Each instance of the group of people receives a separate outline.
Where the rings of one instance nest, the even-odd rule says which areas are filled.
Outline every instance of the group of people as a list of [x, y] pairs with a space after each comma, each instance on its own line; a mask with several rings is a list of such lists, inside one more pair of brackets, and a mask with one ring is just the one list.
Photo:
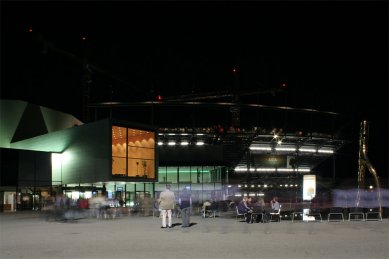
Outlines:
[[238, 212], [245, 215], [245, 219], [247, 223], [260, 222], [265, 223], [269, 221], [270, 215], [269, 213], [274, 212], [278, 212], [280, 208], [280, 204], [278, 201], [278, 197], [274, 196], [270, 202], [271, 208], [270, 210], [266, 208], [266, 206], [263, 198], [260, 198], [254, 201], [252, 197], [243, 197], [243, 199], [239, 202], [238, 207]]
[[[254, 201], [252, 197], [245, 197], [241, 200], [237, 206], [239, 214], [245, 214], [246, 223], [261, 222], [265, 223], [268, 222], [270, 217], [270, 213], [274, 212], [278, 212], [280, 208], [280, 204], [278, 201], [278, 197], [274, 196], [270, 202], [270, 207], [271, 208], [267, 209], [263, 198], [259, 198]], [[166, 189], [160, 193], [158, 200], [158, 205], [161, 215], [162, 220], [162, 224], [161, 228], [172, 228], [172, 214], [176, 204], [176, 200], [175, 193], [171, 189], [171, 185], [166, 185]], [[180, 207], [181, 211], [182, 219], [182, 223], [181, 227], [185, 228], [190, 226], [190, 210], [192, 206], [192, 200], [190, 191], [186, 187], [179, 193], [178, 203]]]

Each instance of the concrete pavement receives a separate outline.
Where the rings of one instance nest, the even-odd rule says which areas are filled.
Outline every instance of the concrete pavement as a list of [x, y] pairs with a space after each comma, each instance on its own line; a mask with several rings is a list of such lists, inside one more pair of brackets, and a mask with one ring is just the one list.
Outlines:
[[161, 219], [154, 217], [127, 216], [111, 220], [83, 219], [72, 222], [47, 222], [39, 212], [18, 212], [14, 213], [0, 213], [0, 259], [17, 258], [134, 258], [138, 259], [149, 258], [224, 258], [348, 258], [389, 258], [389, 220], [361, 222], [356, 221], [348, 222], [308, 222], [310, 223], [284, 221], [277, 223], [260, 224], [260, 223], [248, 224], [244, 222], [237, 222], [234, 217], [202, 218], [198, 216], [191, 217], [192, 226], [188, 228], [180, 228], [181, 218], [174, 218], [173, 222], [175, 226], [170, 229], [161, 229]]

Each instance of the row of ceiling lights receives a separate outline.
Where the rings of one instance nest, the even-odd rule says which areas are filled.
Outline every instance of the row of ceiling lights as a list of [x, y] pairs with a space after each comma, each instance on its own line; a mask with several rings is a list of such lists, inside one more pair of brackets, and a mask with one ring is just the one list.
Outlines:
[[158, 141], [158, 145], [161, 146], [161, 145], [174, 146], [179, 145], [183, 146], [187, 146], [191, 144], [194, 145], [201, 146], [205, 144], [205, 142], [201, 140], [193, 141], [189, 141], [183, 140], [179, 142], [172, 140], [168, 140], [170, 141]]
[[308, 172], [312, 171], [308, 168], [254, 168], [240, 167], [236, 167], [234, 170], [237, 172], [248, 172], [246, 171], [253, 172]]
[[[272, 188], [273, 186], [273, 184], [270, 185], [266, 184], [261, 185], [261, 184], [256, 185], [252, 184], [250, 185], [244, 184], [246, 185], [238, 185], [238, 188], [249, 188], [247, 187], [254, 188], [258, 187], [261, 188], [268, 188], [268, 187]], [[281, 187], [297, 187], [300, 185], [296, 184], [279, 184], [278, 186]], [[228, 188], [232, 188], [233, 187], [232, 185], [228, 185]], [[277, 185], [274, 185], [275, 188]]]
[[316, 153], [333, 154], [334, 152], [333, 150], [328, 148], [318, 149], [310, 147], [301, 147], [297, 149], [296, 147], [274, 147], [276, 148], [265, 146], [250, 146], [250, 148], [248, 149], [255, 151], [282, 151], [295, 152], [298, 150], [299, 152], [312, 153]]
[[[196, 140], [196, 136], [204, 136], [204, 134], [202, 133], [191, 134], [185, 133], [164, 133], [166, 134], [158, 133], [159, 137], [168, 136], [168, 137], [163, 140], [159, 140], [158, 143], [159, 146], [165, 145], [170, 146], [174, 146], [179, 145], [183, 146], [194, 145], [201, 146], [205, 144], [205, 143], [202, 139]], [[174, 136], [186, 136], [185, 138], [180, 140], [181, 139], [173, 140]]]

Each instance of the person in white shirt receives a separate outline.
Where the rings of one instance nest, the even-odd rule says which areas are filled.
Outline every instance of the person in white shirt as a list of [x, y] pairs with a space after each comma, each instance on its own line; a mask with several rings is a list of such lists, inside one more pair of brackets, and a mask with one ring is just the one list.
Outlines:
[[271, 201], [270, 200], [272, 211], [274, 212], [278, 212], [279, 208], [280, 210], [280, 205], [278, 201], [278, 197], [276, 196], [275, 195]]
[[[166, 189], [160, 193], [159, 202], [159, 208], [161, 211], [162, 223], [162, 227], [160, 228], [167, 228], [167, 227], [171, 228], [172, 226], [172, 210], [174, 209], [175, 203], [175, 193], [170, 190], [171, 186], [170, 185], [166, 185]], [[168, 226], [166, 223], [166, 216], [168, 219]]]

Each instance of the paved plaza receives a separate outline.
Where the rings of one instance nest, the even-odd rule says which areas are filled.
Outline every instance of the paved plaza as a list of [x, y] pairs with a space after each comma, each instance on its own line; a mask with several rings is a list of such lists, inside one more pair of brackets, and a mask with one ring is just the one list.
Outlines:
[[47, 221], [39, 212], [17, 212], [13, 213], [0, 213], [0, 259], [17, 258], [134, 258], [138, 259], [147, 258], [225, 258], [371, 258], [389, 258], [389, 221], [386, 217], [383, 221], [308, 222], [299, 222], [283, 221], [279, 223], [274, 222], [265, 224], [258, 223], [250, 224], [239, 222], [233, 217], [202, 218], [198, 216], [191, 217], [192, 226], [188, 228], [180, 228], [181, 219], [175, 217], [173, 221], [174, 227], [170, 229], [161, 229], [161, 220], [156, 217], [127, 216], [115, 219], [104, 220], [100, 219], [83, 219], [67, 222]]

